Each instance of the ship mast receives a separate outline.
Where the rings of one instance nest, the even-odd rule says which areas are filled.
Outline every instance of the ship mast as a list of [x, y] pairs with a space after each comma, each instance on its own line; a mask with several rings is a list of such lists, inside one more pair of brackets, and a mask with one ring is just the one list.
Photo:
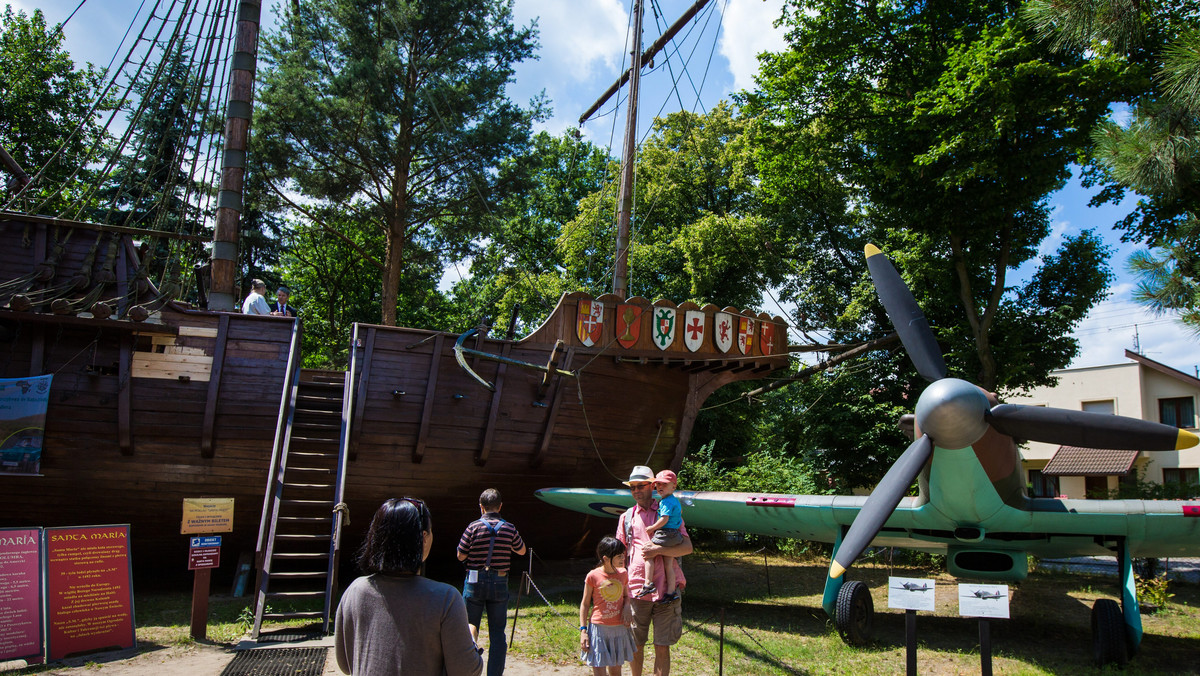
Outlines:
[[642, 25], [644, 8], [642, 0], [634, 0], [634, 35], [631, 67], [579, 118], [579, 125], [584, 124], [627, 80], [630, 84], [624, 144], [622, 156], [622, 176], [620, 190], [615, 263], [613, 277], [613, 293], [622, 298], [628, 297], [627, 264], [630, 226], [633, 202], [633, 188], [637, 138], [636, 133], [641, 64], [651, 62], [656, 54], [706, 5], [709, 0], [698, 0], [643, 53], [641, 49]]
[[211, 262], [212, 281], [208, 298], [208, 309], [220, 311], [236, 310], [238, 296], [234, 284], [237, 268], [238, 238], [241, 212], [243, 207], [243, 191], [246, 151], [252, 112], [253, 85], [255, 72], [261, 8], [261, 0], [241, 0], [238, 11], [236, 40], [232, 56], [231, 71], [221, 175], [219, 187]]
[[642, 0], [634, 0], [634, 15], [633, 46], [631, 52], [630, 84], [623, 152], [616, 245], [616, 256], [613, 275], [613, 293], [623, 299], [628, 297], [627, 274], [627, 262], [633, 194], [634, 169], [636, 154], [638, 98], [640, 80], [642, 24], [644, 10]]

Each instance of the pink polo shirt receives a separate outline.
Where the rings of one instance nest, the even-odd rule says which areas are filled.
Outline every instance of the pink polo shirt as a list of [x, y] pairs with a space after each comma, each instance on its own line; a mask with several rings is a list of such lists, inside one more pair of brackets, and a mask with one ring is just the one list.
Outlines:
[[[627, 548], [626, 556], [627, 564], [628, 582], [631, 593], [636, 596], [645, 582], [645, 560], [642, 553], [642, 546], [650, 543], [651, 539], [646, 532], [646, 528], [658, 520], [657, 508], [658, 504], [656, 500], [649, 509], [643, 509], [635, 504], [632, 508], [634, 516], [632, 523], [632, 543], [626, 540], [626, 520], [630, 514], [628, 510], [620, 515], [616, 536]], [[654, 571], [654, 583], [658, 591], [651, 595], [650, 600], [657, 601], [669, 590], [665, 590], [665, 568], [661, 565], [656, 565]], [[676, 580], [678, 588], [684, 588], [687, 584], [677, 557], [675, 558]], [[680, 530], [683, 537], [688, 537], [685, 525]]]

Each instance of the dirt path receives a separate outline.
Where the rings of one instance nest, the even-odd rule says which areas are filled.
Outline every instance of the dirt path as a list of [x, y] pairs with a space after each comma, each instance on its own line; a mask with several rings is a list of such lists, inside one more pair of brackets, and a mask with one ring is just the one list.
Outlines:
[[[97, 673], [106, 676], [152, 676], [173, 675], [218, 676], [234, 656], [237, 651], [225, 645], [198, 644], [184, 647], [163, 647], [138, 654], [133, 649], [95, 655], [85, 658], [73, 658], [41, 674], [57, 676], [90, 676]], [[507, 660], [505, 672], [506, 676], [538, 676], [544, 674], [563, 676], [591, 674], [587, 667], [564, 667], [534, 663], [510, 654]], [[331, 650], [327, 657], [323, 676], [341, 676]], [[9, 673], [4, 671], [6, 664], [0, 662], [0, 674]]]

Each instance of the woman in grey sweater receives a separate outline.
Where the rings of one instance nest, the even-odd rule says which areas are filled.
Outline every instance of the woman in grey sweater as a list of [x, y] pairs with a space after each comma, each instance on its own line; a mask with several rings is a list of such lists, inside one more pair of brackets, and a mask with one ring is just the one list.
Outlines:
[[428, 508], [420, 499], [406, 498], [386, 500], [376, 512], [358, 558], [359, 567], [366, 575], [355, 580], [346, 591], [339, 604], [335, 624], [335, 648], [337, 664], [342, 672], [358, 676], [477, 676], [483, 669], [483, 660], [470, 635], [464, 601], [455, 588], [420, 576], [418, 571], [429, 553], [432, 541], [431, 518]]

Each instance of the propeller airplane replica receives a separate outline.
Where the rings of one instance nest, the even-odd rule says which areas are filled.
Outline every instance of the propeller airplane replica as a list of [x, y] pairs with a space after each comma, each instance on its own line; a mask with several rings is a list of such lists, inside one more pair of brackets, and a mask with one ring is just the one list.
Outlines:
[[928, 584], [921, 584], [919, 587], [917, 584], [910, 582], [906, 582], [895, 588], [895, 589], [913, 592], [924, 592], [929, 590]]
[[[871, 640], [874, 610], [869, 590], [862, 581], [846, 581], [844, 574], [868, 546], [905, 548], [946, 555], [947, 571], [957, 577], [1002, 582], [1023, 580], [1028, 573], [1028, 557], [1115, 556], [1119, 565], [1121, 602], [1099, 598], [1092, 607], [1093, 651], [1097, 664], [1125, 663], [1141, 642], [1142, 630], [1132, 565], [1134, 557], [1200, 556], [1200, 505], [1177, 501], [1028, 498], [1015, 438], [1086, 448], [1168, 451], [1194, 447], [1200, 439], [1191, 432], [1162, 424], [1114, 415], [1061, 409], [1000, 404], [974, 384], [948, 376], [944, 360], [926, 319], [893, 264], [874, 245], [866, 245], [867, 264], [878, 295], [918, 373], [931, 382], [918, 399], [915, 412], [915, 438], [869, 496], [799, 495], [677, 491], [689, 526], [833, 543], [833, 553], [822, 602], [846, 643], [863, 644]], [[552, 505], [592, 515], [616, 516], [634, 503], [626, 489], [546, 488], [536, 494]], [[917, 479], [919, 495], [905, 497]]]

